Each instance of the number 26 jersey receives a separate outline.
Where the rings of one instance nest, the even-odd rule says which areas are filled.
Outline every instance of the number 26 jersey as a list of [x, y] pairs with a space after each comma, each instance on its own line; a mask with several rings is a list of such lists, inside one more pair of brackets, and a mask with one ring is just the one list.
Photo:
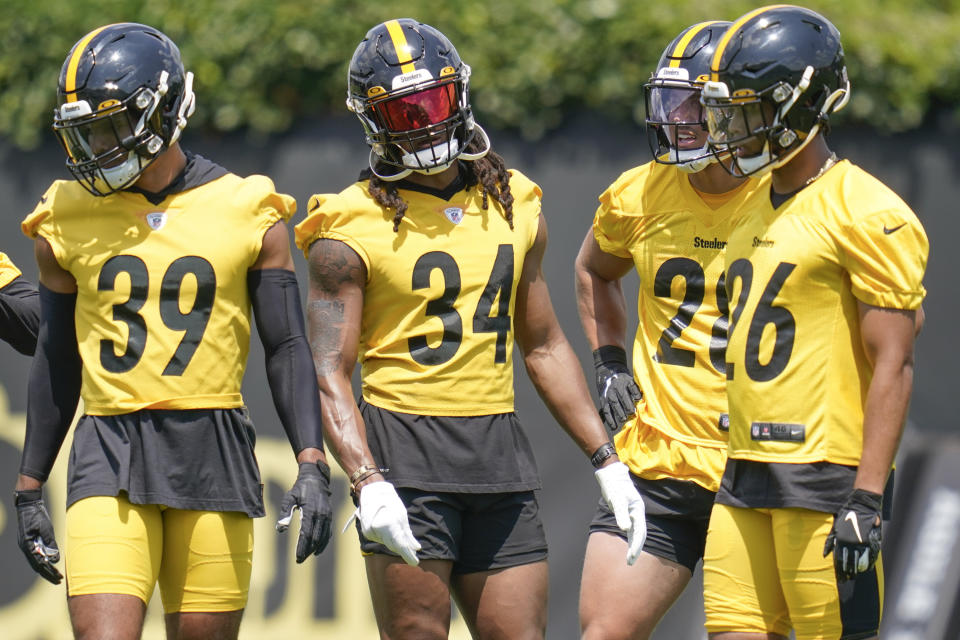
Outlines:
[[367, 181], [357, 182], [338, 194], [315, 195], [309, 200], [307, 217], [296, 226], [296, 244], [308, 255], [310, 245], [320, 237], [345, 242], [363, 261], [367, 270], [359, 350], [363, 397], [368, 403], [391, 411], [436, 416], [477, 416], [514, 412], [513, 367], [513, 321], [517, 288], [526, 254], [536, 240], [541, 204], [541, 189], [514, 169], [509, 180], [514, 201], [512, 230], [495, 198], [489, 197], [489, 209], [483, 209], [480, 187], [460, 188], [446, 198], [435, 192], [420, 191], [411, 183], [399, 182], [399, 193], [409, 206], [397, 232], [393, 232], [393, 210], [385, 210], [369, 196]]
[[920, 223], [908, 206], [881, 182], [845, 159], [775, 209], [768, 197], [756, 199], [731, 236], [726, 254], [726, 282], [732, 323], [727, 350], [727, 384], [730, 413], [730, 457], [761, 462], [806, 463], [823, 461], [856, 466], [860, 461], [865, 400], [873, 372], [862, 346], [857, 301], [877, 307], [911, 310], [919, 308], [925, 294], [922, 279], [928, 255], [928, 240]]
[[93, 197], [74, 181], [55, 181], [21, 227], [28, 236], [47, 239], [60, 266], [74, 276], [78, 289], [75, 317], [78, 344], [83, 363], [82, 396], [86, 413], [93, 415], [117, 415], [144, 409], [234, 408], [242, 406], [241, 385], [249, 349], [250, 317], [247, 271], [259, 256], [263, 235], [274, 223], [290, 218], [297, 205], [290, 196], [275, 193], [273, 183], [263, 175], [241, 178], [198, 156], [189, 154], [185, 177], [197, 176], [198, 186], [170, 193], [155, 205], [137, 191], [125, 190], [103, 197]]

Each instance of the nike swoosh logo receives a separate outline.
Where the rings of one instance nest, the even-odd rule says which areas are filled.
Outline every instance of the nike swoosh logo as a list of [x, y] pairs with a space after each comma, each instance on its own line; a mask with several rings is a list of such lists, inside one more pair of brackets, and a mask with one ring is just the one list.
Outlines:
[[47, 196], [43, 195], [40, 199], [40, 203], [42, 204], [46, 203], [47, 199]]
[[862, 544], [863, 542], [856, 514], [852, 511], [848, 511], [844, 519], [844, 520], [851, 521], [858, 540]]
[[888, 235], [893, 233], [901, 228], [906, 225], [906, 223], [902, 223], [902, 224], [892, 228], [888, 228], [884, 224], [883, 231], [884, 233]]

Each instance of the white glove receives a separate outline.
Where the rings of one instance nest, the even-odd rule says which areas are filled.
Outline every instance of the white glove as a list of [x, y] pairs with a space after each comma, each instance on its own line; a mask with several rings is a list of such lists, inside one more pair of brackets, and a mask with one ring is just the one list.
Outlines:
[[627, 466], [621, 462], [615, 462], [599, 469], [594, 473], [600, 485], [602, 496], [614, 514], [618, 527], [627, 533], [628, 541], [627, 564], [633, 566], [642, 549], [646, 536], [645, 508], [642, 498], [633, 483]]
[[420, 564], [415, 552], [420, 550], [421, 546], [412, 533], [408, 520], [406, 508], [391, 483], [384, 481], [376, 481], [362, 486], [360, 490], [358, 515], [363, 535], [369, 540], [380, 543], [399, 555], [408, 564], [414, 566]]

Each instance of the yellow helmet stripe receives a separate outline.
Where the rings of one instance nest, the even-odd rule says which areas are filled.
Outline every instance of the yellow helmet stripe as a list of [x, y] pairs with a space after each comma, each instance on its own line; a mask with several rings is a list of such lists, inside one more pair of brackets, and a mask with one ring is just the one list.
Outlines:
[[720, 21], [708, 21], [692, 26], [680, 40], [671, 55], [671, 61], [668, 67], [679, 67], [681, 62], [681, 58], [687, 47], [695, 36], [709, 26], [715, 24]]
[[755, 17], [760, 14], [774, 9], [791, 6], [791, 5], [780, 4], [776, 5], [770, 5], [756, 9], [742, 16], [731, 25], [721, 39], [714, 54], [711, 64], [711, 81], [719, 81], [719, 64], [728, 43], [739, 29], [746, 23]]
[[401, 26], [397, 20], [391, 20], [384, 23], [392, 40], [400, 64], [402, 73], [408, 73], [415, 70], [415, 65], [413, 64], [408, 45], [405, 35]]
[[94, 37], [109, 25], [105, 25], [87, 34], [84, 38], [79, 41], [75, 47], [72, 55], [68, 64], [64, 89], [66, 93], [67, 102], [73, 102], [77, 100], [76, 90], [77, 70], [82, 56], [87, 46]]

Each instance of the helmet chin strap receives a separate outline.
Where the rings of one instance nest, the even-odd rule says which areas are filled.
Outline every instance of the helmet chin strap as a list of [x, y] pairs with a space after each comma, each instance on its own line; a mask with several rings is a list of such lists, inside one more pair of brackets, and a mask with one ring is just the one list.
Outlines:
[[679, 161], [674, 165], [681, 171], [688, 173], [697, 173], [703, 170], [712, 163], [718, 160], [716, 156], [710, 152], [708, 146], [706, 145], [698, 149], [682, 150], [677, 150], [677, 157]]
[[[487, 155], [491, 148], [489, 136], [479, 124], [473, 124], [473, 130], [481, 137], [482, 146], [479, 151], [470, 153], [460, 150], [460, 141], [452, 137], [449, 142], [438, 145], [413, 153], [408, 152], [404, 153], [401, 160], [405, 168], [393, 174], [385, 175], [377, 172], [376, 167], [378, 155], [371, 147], [368, 158], [368, 163], [373, 174], [380, 179], [388, 182], [401, 180], [414, 172], [424, 175], [432, 175], [446, 170], [458, 159], [469, 161], [475, 161]], [[453, 149], [447, 159], [439, 164], [428, 167], [423, 167], [423, 161], [435, 158], [439, 155], [446, 155], [448, 149]], [[441, 154], [436, 152], [441, 149]]]

